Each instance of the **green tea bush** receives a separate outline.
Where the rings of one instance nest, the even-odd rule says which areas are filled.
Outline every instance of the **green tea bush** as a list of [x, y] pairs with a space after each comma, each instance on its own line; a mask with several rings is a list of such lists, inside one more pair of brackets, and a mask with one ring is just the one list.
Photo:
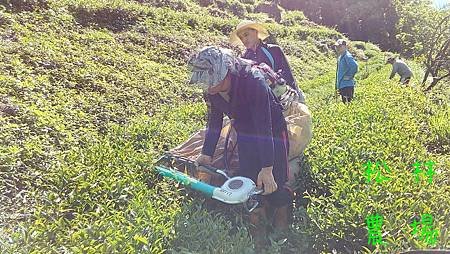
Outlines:
[[230, 220], [218, 214], [209, 214], [202, 206], [196, 205], [192, 205], [189, 207], [185, 207], [182, 213], [179, 214], [176, 220], [175, 232], [177, 232], [177, 236], [171, 243], [172, 247], [169, 252], [174, 253], [255, 253], [253, 249], [251, 240], [244, 224], [239, 227], [239, 221], [234, 227]]
[[235, 16], [243, 18], [247, 13], [247, 11], [251, 11], [252, 10], [251, 5], [245, 4], [240, 1], [236, 0], [229, 1], [219, 0], [198, 0], [196, 1], [199, 5], [204, 7], [208, 7], [209, 11], [216, 16], [230, 17]]
[[[446, 163], [437, 164], [435, 168], [440, 173], [434, 176], [433, 184], [415, 183], [412, 165], [415, 161], [425, 161], [433, 158], [426, 150], [427, 135], [421, 127], [428, 121], [427, 112], [428, 102], [421, 92], [411, 88], [402, 88], [396, 84], [386, 82], [387, 70], [373, 75], [363, 81], [357, 89], [355, 101], [351, 105], [332, 104], [314, 111], [314, 139], [306, 151], [314, 178], [326, 195], [310, 195], [311, 202], [308, 212], [316, 228], [313, 234], [317, 236], [317, 247], [340, 252], [346, 249], [360, 251], [371, 249], [376, 252], [389, 253], [399, 252], [408, 246], [412, 249], [426, 247], [412, 236], [409, 225], [413, 217], [425, 213], [433, 214], [442, 237], [437, 246], [444, 247], [449, 245], [449, 238], [444, 234], [450, 225], [445, 211], [449, 209], [448, 202], [441, 202], [446, 198], [444, 193], [448, 191], [444, 183], [449, 176]], [[383, 232], [387, 245], [374, 248], [367, 246], [367, 231], [365, 223], [366, 216], [377, 212], [384, 216]], [[369, 183], [365, 183], [363, 164], [369, 161], [385, 161], [392, 171], [386, 175], [392, 179], [385, 184], [378, 184], [373, 180]]]
[[[146, 179], [156, 179], [149, 167], [156, 156], [155, 150], [163, 150], [164, 146], [174, 146], [187, 138], [189, 133], [199, 128], [204, 114], [203, 106], [187, 105], [178, 110], [166, 109], [156, 118], [145, 117], [126, 128], [111, 125], [111, 133], [95, 142], [87, 141], [83, 148], [76, 147], [55, 157], [60, 163], [51, 167], [41, 176], [34, 180], [37, 185], [33, 189], [37, 203], [34, 210], [23, 210], [24, 214], [29, 214], [14, 232], [6, 232], [14, 238], [7, 250], [12, 253], [16, 246], [22, 246], [21, 250], [28, 252], [32, 250], [46, 251], [66, 249], [75, 252], [128, 252], [135, 250], [156, 252], [161, 253], [170, 238], [171, 226], [174, 222], [174, 216], [180, 211], [179, 202], [184, 196], [175, 194], [178, 190], [174, 186], [162, 183], [155, 185]], [[156, 135], [163, 133], [169, 135], [160, 138]], [[21, 178], [21, 183], [28, 185], [28, 182]], [[192, 119], [193, 115], [198, 115], [197, 121]], [[68, 227], [70, 235], [66, 235]], [[130, 225], [125, 228], [120, 225]], [[10, 151], [17, 153], [21, 151]]]
[[430, 116], [430, 128], [432, 140], [430, 144], [429, 149], [435, 152], [445, 154], [449, 154], [450, 152], [450, 111], [448, 107], [446, 108], [448, 109], [439, 111], [434, 115]]
[[152, 6], [159, 7], [167, 7], [171, 8], [175, 10], [182, 11], [186, 11], [187, 9], [186, 1], [174, 0], [134, 0], [140, 3], [148, 4]]
[[298, 11], [285, 11], [282, 15], [281, 25], [282, 24], [286, 26], [294, 26], [298, 25], [303, 21], [307, 19], [303, 13], [304, 12]]
[[265, 13], [249, 13], [246, 15], [246, 19], [252, 20], [257, 22], [261, 22], [264, 23], [269, 22], [269, 20], [271, 20], [267, 14]]

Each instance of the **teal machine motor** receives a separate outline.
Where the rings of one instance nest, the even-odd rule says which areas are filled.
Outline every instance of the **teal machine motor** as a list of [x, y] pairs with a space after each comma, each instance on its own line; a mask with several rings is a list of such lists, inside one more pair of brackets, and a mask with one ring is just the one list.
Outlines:
[[172, 179], [191, 189], [201, 192], [207, 197], [215, 199], [227, 204], [244, 204], [249, 212], [253, 211], [259, 204], [258, 199], [256, 195], [261, 194], [262, 190], [258, 189], [253, 181], [249, 178], [238, 176], [230, 178], [224, 171], [208, 166], [197, 165], [196, 162], [183, 158], [177, 157], [170, 155], [165, 155], [160, 161], [169, 159], [184, 163], [191, 167], [199, 168], [203, 168], [213, 173], [222, 175], [227, 179], [223, 185], [219, 187], [210, 185], [200, 181], [184, 173], [167, 166], [161, 165], [155, 167], [158, 173], [164, 177]]

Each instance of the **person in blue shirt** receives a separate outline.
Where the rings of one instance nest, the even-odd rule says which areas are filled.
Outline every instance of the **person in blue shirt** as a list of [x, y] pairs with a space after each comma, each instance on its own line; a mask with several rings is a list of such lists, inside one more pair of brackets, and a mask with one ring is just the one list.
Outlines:
[[354, 77], [358, 70], [358, 64], [348, 50], [347, 40], [342, 39], [338, 39], [334, 45], [338, 54], [337, 69], [335, 86], [336, 84], [336, 89], [341, 96], [343, 103], [349, 103], [353, 99], [355, 82]]
[[[289, 145], [287, 135], [287, 125], [282, 112], [282, 106], [267, 84], [262, 72], [253, 66], [251, 61], [233, 56], [230, 50], [212, 46], [204, 48], [189, 60], [189, 64], [192, 68], [191, 84], [200, 84], [206, 93], [206, 97], [208, 108], [208, 118], [207, 129], [201, 155], [196, 160], [201, 165], [210, 165], [222, 129], [223, 119], [225, 115], [232, 119], [234, 127], [237, 133], [237, 142], [239, 162], [239, 168], [238, 175], [250, 178], [256, 183], [258, 187], [264, 190], [262, 203], [267, 203], [274, 209], [273, 218], [273, 224], [276, 229], [285, 230], [289, 227], [292, 210], [292, 193], [285, 185], [287, 181], [288, 171], [288, 153]], [[265, 240], [265, 226], [264, 221], [267, 217], [266, 206], [261, 205], [250, 213], [250, 222], [255, 225], [249, 230], [255, 238], [257, 246], [261, 246]]]

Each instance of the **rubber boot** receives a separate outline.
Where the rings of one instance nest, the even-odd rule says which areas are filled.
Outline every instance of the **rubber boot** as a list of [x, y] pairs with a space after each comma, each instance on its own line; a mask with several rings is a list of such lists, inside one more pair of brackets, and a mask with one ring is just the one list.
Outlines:
[[286, 232], [291, 224], [293, 215], [292, 212], [292, 203], [282, 207], [276, 208], [273, 215], [273, 225], [274, 229], [280, 232]]
[[287, 205], [280, 207], [274, 209], [272, 220], [273, 231], [272, 238], [277, 242], [282, 239], [287, 240], [281, 247], [281, 253], [293, 253], [288, 248], [290, 240], [288, 240], [291, 237], [289, 233], [290, 231], [289, 227], [292, 223], [293, 219], [292, 210], [292, 203]]
[[261, 251], [267, 244], [267, 216], [265, 207], [260, 207], [255, 209], [251, 212], [249, 216], [250, 226], [250, 230], [249, 230], [255, 244], [255, 248], [257, 252]]

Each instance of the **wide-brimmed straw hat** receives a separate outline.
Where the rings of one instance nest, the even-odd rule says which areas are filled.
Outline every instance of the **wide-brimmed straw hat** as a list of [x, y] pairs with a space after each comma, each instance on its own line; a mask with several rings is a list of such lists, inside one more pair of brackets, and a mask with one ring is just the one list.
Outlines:
[[242, 42], [238, 36], [238, 33], [243, 30], [249, 28], [255, 29], [258, 33], [258, 38], [262, 40], [263, 40], [270, 36], [266, 28], [261, 24], [257, 22], [248, 20], [244, 20], [239, 23], [236, 28], [231, 34], [230, 36], [230, 40], [229, 40], [232, 45], [242, 45]]

